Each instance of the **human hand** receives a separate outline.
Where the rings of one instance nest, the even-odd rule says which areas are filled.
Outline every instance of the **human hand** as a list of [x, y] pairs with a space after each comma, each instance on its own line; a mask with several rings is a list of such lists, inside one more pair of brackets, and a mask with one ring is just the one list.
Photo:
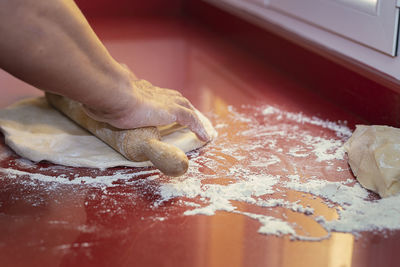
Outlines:
[[85, 106], [85, 111], [93, 118], [99, 121], [106, 122], [117, 128], [126, 129], [142, 127], [167, 125], [176, 122], [187, 127], [197, 135], [199, 139], [206, 142], [210, 139], [203, 125], [194, 110], [195, 110], [189, 100], [184, 97], [177, 91], [158, 87], [145, 80], [136, 80], [132, 73], [129, 87], [114, 93], [121, 94], [116, 98], [117, 100], [113, 108], [98, 110]]

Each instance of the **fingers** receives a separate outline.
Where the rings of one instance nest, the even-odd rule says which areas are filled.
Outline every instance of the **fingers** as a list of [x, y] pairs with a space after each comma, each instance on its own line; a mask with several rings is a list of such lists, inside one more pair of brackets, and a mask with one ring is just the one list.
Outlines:
[[183, 97], [178, 97], [174, 99], [174, 102], [179, 105], [183, 107], [187, 108], [194, 111], [194, 107], [190, 102], [189, 100]]
[[193, 110], [195, 109], [188, 99], [183, 96], [179, 91], [170, 89], [162, 88], [155, 86], [151, 85], [150, 83], [145, 80], [141, 80], [137, 83], [141, 86], [140, 88], [147, 91], [152, 96], [156, 95], [160, 98], [164, 98], [169, 102], [174, 102], [179, 105]]
[[165, 95], [171, 96], [182, 97], [182, 94], [178, 91], [170, 89], [162, 88], [158, 87], [154, 87], [158, 94], [159, 93]]
[[175, 122], [188, 127], [202, 141], [207, 142], [210, 138], [202, 123], [197, 115], [193, 106], [188, 99], [182, 96], [182, 94], [175, 90], [159, 88], [144, 80], [134, 80], [132, 83], [132, 93], [127, 95], [132, 99], [125, 102], [133, 104], [121, 107], [122, 111], [117, 114], [105, 114], [96, 112], [85, 106], [85, 110], [88, 115], [97, 120], [106, 122], [118, 128], [127, 129], [150, 126], [157, 126], [166, 125]]
[[178, 91], [167, 89], [157, 88], [157, 92], [165, 96], [169, 103], [165, 103], [169, 106], [171, 105], [171, 102], [179, 106], [172, 113], [176, 118], [176, 122], [182, 125], [186, 126], [193, 132], [194, 132], [199, 139], [205, 142], [209, 141], [210, 138], [205, 129], [202, 123], [196, 114], [194, 106], [190, 102], [187, 98], [183, 97]]
[[168, 101], [169, 102], [173, 102], [176, 104], [194, 111], [195, 109], [194, 107], [188, 99], [184, 97], [181, 93], [175, 90], [170, 89], [166, 89], [157, 87], [153, 87], [156, 88], [156, 93], [164, 95]]
[[176, 112], [176, 119], [179, 124], [186, 126], [197, 135], [198, 138], [202, 141], [206, 142], [210, 140], [210, 138], [204, 127], [202, 123], [198, 117], [193, 110], [183, 107], [179, 107], [177, 111]]

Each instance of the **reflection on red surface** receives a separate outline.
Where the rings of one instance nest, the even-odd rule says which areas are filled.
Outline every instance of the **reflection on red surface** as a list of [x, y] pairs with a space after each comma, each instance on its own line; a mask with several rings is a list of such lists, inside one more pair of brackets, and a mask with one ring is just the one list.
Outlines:
[[[400, 104], [400, 85], [392, 81], [387, 77], [372, 70], [367, 70], [361, 67], [357, 61], [347, 60], [308, 41], [284, 29], [270, 25], [274, 32], [280, 32], [280, 37], [261, 27], [242, 19], [237, 16], [201, 0], [189, 0], [186, 6], [186, 12], [206, 25], [221, 36], [249, 51], [256, 54], [259, 59], [267, 61], [272, 65], [299, 83], [307, 84], [308, 88], [318, 93], [337, 105], [363, 118], [372, 124], [384, 124], [400, 128], [400, 117], [398, 112]], [[295, 44], [288, 40], [295, 40]]]
[[[48, 163], [41, 163], [32, 167], [7, 150], [2, 140], [0, 167], [4, 167], [55, 176], [64, 174], [62, 182], [45, 182], [20, 175], [10, 177], [0, 174], [0, 257], [2, 266], [241, 266], [351, 266], [376, 266], [377, 261], [383, 266], [395, 266], [396, 252], [384, 248], [399, 246], [398, 233], [392, 233], [386, 238], [374, 233], [362, 235], [362, 241], [356, 242], [351, 234], [334, 233], [329, 239], [319, 242], [293, 242], [287, 237], [266, 236], [258, 234], [259, 223], [242, 215], [218, 211], [215, 216], [182, 216], [185, 209], [177, 198], [155, 206], [159, 196], [157, 191], [159, 180], [152, 182], [147, 178], [156, 172], [126, 180], [115, 180], [112, 186], [106, 185], [68, 184], [67, 180], [73, 180], [78, 176], [89, 176], [95, 178], [101, 175], [111, 175], [117, 171], [133, 174], [144, 169], [115, 168], [104, 171], [81, 168], [63, 167], [59, 168]], [[248, 151], [242, 149], [240, 158], [220, 150], [225, 144], [236, 144], [239, 148], [247, 142], [255, 142], [262, 137], [255, 136], [250, 140], [235, 133], [248, 127], [248, 123], [232, 120], [232, 112], [229, 106], [251, 117], [255, 114], [251, 107], [267, 105], [278, 106], [288, 111], [318, 116], [332, 121], [347, 120], [351, 127], [360, 121], [341, 109], [323, 100], [293, 80], [252, 55], [240, 50], [195, 24], [175, 19], [138, 19], [98, 22], [94, 27], [113, 55], [132, 69], [138, 77], [147, 79], [160, 86], [178, 89], [187, 97], [216, 124], [226, 123], [230, 126], [219, 129], [220, 138], [194, 155], [191, 162], [200, 164], [198, 175], [204, 177], [201, 183], [230, 184], [235, 177], [228, 172], [234, 167], [248, 160]], [[234, 202], [238, 210], [266, 213], [272, 212], [282, 217], [284, 212], [290, 221], [297, 222], [307, 231], [316, 236], [324, 235], [324, 230], [308, 216], [278, 208], [271, 211], [240, 202]], [[5, 97], [0, 104], [4, 106], [23, 96], [38, 94], [34, 90], [11, 79], [8, 75], [1, 73], [0, 82], [6, 89]], [[296, 163], [305, 167], [301, 171], [305, 176], [322, 171], [328, 180], [345, 180], [351, 175], [344, 160], [336, 164], [347, 169], [339, 176], [322, 165], [316, 170], [306, 158]], [[311, 196], [288, 190], [285, 195], [289, 199], [297, 199], [314, 207], [317, 215], [324, 215], [333, 219], [337, 216], [336, 212]], [[293, 162], [283, 159], [286, 171], [291, 172]], [[268, 171], [277, 174], [284, 168], [280, 165]], [[375, 256], [374, 251], [379, 251], [379, 261], [365, 260]], [[205, 154], [210, 162], [197, 162]], [[301, 130], [317, 131], [304, 126]], [[271, 151], [265, 150], [265, 157], [269, 157]], [[280, 146], [285, 146], [285, 141], [281, 140]]]

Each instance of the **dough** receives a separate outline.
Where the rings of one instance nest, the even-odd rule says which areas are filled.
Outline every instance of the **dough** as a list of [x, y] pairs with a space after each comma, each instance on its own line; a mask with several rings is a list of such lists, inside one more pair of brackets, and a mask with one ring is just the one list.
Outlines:
[[397, 194], [400, 190], [400, 129], [387, 126], [375, 126], [357, 125], [356, 129], [350, 139], [345, 143], [344, 148], [348, 154], [350, 167], [360, 183], [366, 188], [378, 193], [382, 197], [387, 197]]
[[[35, 162], [46, 160], [58, 164], [77, 167], [83, 167], [106, 168], [118, 166], [141, 167], [153, 165], [149, 161], [143, 162], [133, 162], [126, 159], [119, 153], [54, 109], [50, 107], [44, 97], [26, 99], [18, 102], [0, 111], [0, 130], [5, 134], [5, 142], [9, 146], [19, 155]], [[162, 136], [162, 141], [175, 145], [180, 148], [185, 152], [201, 147], [205, 144], [197, 138], [195, 134], [188, 129], [173, 124], [168, 126], [158, 127]], [[210, 137], [215, 138], [217, 134], [210, 122], [204, 115], [197, 111], [197, 113], [202, 121]]]

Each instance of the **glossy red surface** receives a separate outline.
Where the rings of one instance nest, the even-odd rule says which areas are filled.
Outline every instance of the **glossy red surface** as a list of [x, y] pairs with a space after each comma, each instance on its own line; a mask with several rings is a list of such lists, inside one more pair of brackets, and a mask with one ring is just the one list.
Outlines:
[[204, 1], [192, 0], [186, 2], [185, 8], [190, 16], [195, 17], [225, 38], [263, 59], [282, 71], [292, 78], [307, 85], [307, 87], [345, 109], [367, 120], [372, 124], [382, 124], [400, 127], [400, 85], [391, 83], [372, 72], [368, 72], [360, 68], [357, 62], [350, 62], [331, 55], [327, 52], [312, 45], [305, 45], [306, 41], [299, 41], [309, 48], [307, 49], [287, 40], [208, 4]]
[[[287, 236], [280, 237], [258, 234], [259, 222], [242, 215], [219, 211], [214, 216], [183, 216], [187, 208], [180, 205], [179, 199], [173, 199], [159, 206], [155, 205], [160, 196], [157, 191], [162, 183], [171, 178], [163, 177], [154, 181], [147, 179], [149, 174], [137, 177], [133, 174], [144, 169], [115, 168], [103, 171], [82, 168], [60, 167], [47, 163], [29, 165], [7, 150], [2, 139], [0, 167], [44, 174], [53, 178], [57, 181], [47, 182], [24, 175], [9, 176], [0, 174], [0, 266], [379, 266], [396, 266], [399, 259], [397, 249], [400, 245], [400, 233], [365, 233], [356, 241], [352, 234], [335, 233], [328, 239], [318, 242], [291, 241]], [[94, 28], [114, 56], [129, 66], [140, 77], [160, 86], [178, 89], [216, 124], [230, 126], [219, 128], [219, 138], [192, 157], [191, 164], [199, 164], [198, 170], [178, 179], [200, 176], [203, 184], [228, 184], [237, 177], [229, 171], [250, 162], [250, 153], [244, 149], [232, 156], [222, 149], [230, 146], [245, 147], [250, 143], [262, 140], [262, 136], [247, 137], [235, 135], [251, 124], [235, 117], [232, 109], [261, 125], [280, 124], [276, 121], [263, 121], [255, 110], [270, 105], [292, 112], [334, 121], [347, 120], [350, 127], [363, 121], [341, 108], [322, 98], [291, 76], [279, 71], [260, 58], [234, 45], [200, 25], [188, 20], [159, 18], [143, 19], [119, 19], [95, 21]], [[289, 174], [298, 168], [303, 178], [321, 172], [327, 180], [338, 181], [352, 177], [345, 161], [335, 161], [332, 168], [311, 158], [297, 160], [288, 158], [267, 171]], [[234, 205], [244, 211], [285, 214], [289, 221], [296, 222], [313, 236], [321, 236], [325, 231], [308, 216], [280, 208], [269, 210], [239, 202]], [[1, 108], [23, 97], [40, 94], [37, 90], [15, 80], [5, 73], [0, 73], [0, 82], [2, 89]], [[111, 184], [73, 184], [76, 176], [89, 176], [95, 179], [102, 175], [112, 175], [118, 171], [132, 173], [131, 179], [117, 180]], [[324, 214], [335, 219], [336, 212], [309, 196], [304, 196], [294, 191], [286, 191], [287, 198], [310, 202], [316, 211], [314, 215]], [[334, 138], [331, 131], [304, 124], [298, 130]], [[268, 157], [273, 151], [260, 149], [257, 155]], [[292, 145], [283, 138], [278, 144], [283, 147]], [[339, 174], [334, 170], [336, 166], [345, 169]], [[254, 168], [255, 174], [263, 170]], [[201, 158], [211, 159], [203, 162]]]

